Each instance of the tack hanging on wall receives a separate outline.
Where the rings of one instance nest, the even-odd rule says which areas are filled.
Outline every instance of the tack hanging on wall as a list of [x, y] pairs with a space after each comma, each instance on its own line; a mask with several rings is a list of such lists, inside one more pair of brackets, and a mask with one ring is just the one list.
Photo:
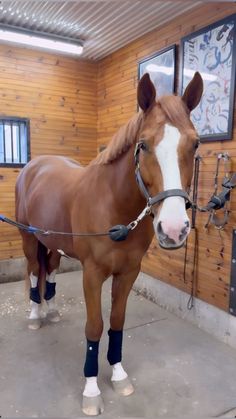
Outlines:
[[236, 229], [233, 229], [232, 236], [232, 248], [231, 267], [230, 287], [230, 293], [229, 310], [230, 314], [236, 316]]

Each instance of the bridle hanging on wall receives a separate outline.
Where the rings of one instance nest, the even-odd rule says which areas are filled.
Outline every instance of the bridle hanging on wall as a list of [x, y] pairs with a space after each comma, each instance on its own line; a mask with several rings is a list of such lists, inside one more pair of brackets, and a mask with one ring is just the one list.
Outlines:
[[[209, 217], [205, 227], [208, 228], [210, 224], [214, 225], [218, 230], [223, 229], [228, 222], [230, 212], [228, 206], [230, 199], [230, 193], [232, 189], [236, 187], [236, 172], [230, 178], [230, 157], [228, 153], [220, 153], [217, 155], [216, 168], [214, 178], [214, 191], [210, 199], [207, 204], [203, 207], [199, 207], [197, 204], [197, 200], [195, 196], [193, 196], [193, 201], [196, 208], [198, 210], [201, 212], [209, 212]], [[195, 160], [194, 182], [193, 182], [198, 190], [198, 182], [200, 166], [201, 157], [197, 156]], [[224, 161], [224, 177], [221, 185], [222, 189], [219, 193], [219, 179], [220, 163]], [[219, 217], [216, 212], [221, 209], [224, 209], [223, 217]], [[194, 221], [196, 216], [196, 210], [195, 212]]]
[[[208, 220], [205, 226], [208, 229], [209, 223], [213, 224], [216, 228], [220, 230], [224, 228], [224, 227], [228, 222], [230, 212], [228, 208], [228, 203], [230, 199], [230, 193], [231, 189], [235, 186], [233, 179], [234, 176], [236, 181], [236, 177], [234, 174], [230, 180], [230, 157], [228, 153], [221, 153], [217, 155], [216, 168], [214, 180], [214, 192], [208, 204], [209, 208], [209, 212], [210, 212]], [[224, 164], [224, 178], [222, 184], [222, 190], [218, 195], [219, 183], [219, 175], [220, 165], [222, 161]], [[216, 212], [216, 211], [220, 209], [224, 209], [223, 217], [219, 217]]]
[[[199, 154], [195, 158], [193, 182], [192, 203], [193, 201], [192, 210], [192, 223], [191, 227], [195, 234], [194, 241], [193, 267], [191, 273], [192, 277], [190, 297], [187, 304], [187, 307], [190, 311], [194, 306], [194, 296], [196, 295], [197, 279], [198, 255], [198, 230], [196, 226], [196, 219], [197, 211], [210, 213], [205, 227], [208, 228], [211, 223], [219, 230], [222, 230], [228, 222], [230, 212], [228, 206], [230, 199], [230, 193], [232, 189], [236, 187], [236, 172], [230, 178], [230, 157], [228, 153], [221, 153], [217, 155], [216, 169], [214, 179], [214, 191], [206, 206], [200, 208], [197, 204], [198, 196], [198, 186], [200, 169], [200, 165], [202, 158]], [[224, 177], [221, 184], [222, 188], [218, 194], [219, 186], [219, 179], [220, 163], [224, 161]], [[186, 284], [187, 251], [188, 253], [188, 238], [186, 242], [184, 261], [184, 271], [183, 273], [184, 281]], [[223, 217], [219, 217], [216, 212], [218, 209], [224, 209]]]

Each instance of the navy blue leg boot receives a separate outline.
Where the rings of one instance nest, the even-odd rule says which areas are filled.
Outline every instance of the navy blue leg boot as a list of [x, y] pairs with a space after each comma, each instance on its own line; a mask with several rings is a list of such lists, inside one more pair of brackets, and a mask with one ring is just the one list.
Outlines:
[[31, 287], [30, 290], [30, 300], [38, 304], [41, 304], [41, 299], [39, 291], [39, 287], [37, 286], [35, 287]]
[[95, 342], [87, 339], [87, 343], [86, 358], [84, 368], [84, 375], [86, 378], [91, 377], [97, 377], [98, 373], [98, 361], [99, 345], [99, 341]]
[[109, 341], [107, 357], [108, 361], [111, 365], [117, 364], [115, 363], [121, 362], [122, 358], [122, 350], [123, 334], [123, 330], [119, 331], [115, 331], [111, 329], [108, 331]]
[[56, 293], [56, 284], [55, 282], [51, 283], [48, 281], [46, 281], [46, 287], [44, 297], [45, 300], [47, 301], [54, 297]]

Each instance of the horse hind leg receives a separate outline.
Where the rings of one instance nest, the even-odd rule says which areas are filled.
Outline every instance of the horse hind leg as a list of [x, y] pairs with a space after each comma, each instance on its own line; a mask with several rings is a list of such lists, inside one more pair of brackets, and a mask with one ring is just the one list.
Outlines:
[[46, 253], [47, 249], [38, 241], [36, 237], [27, 233], [21, 231], [21, 233], [23, 244], [23, 249], [27, 262], [27, 269], [29, 281], [29, 288], [30, 308], [29, 323], [28, 325], [29, 329], [36, 330], [41, 327], [41, 292], [43, 284], [44, 278], [44, 268], [41, 264]]
[[56, 306], [55, 298], [56, 292], [56, 283], [55, 279], [58, 267], [59, 267], [61, 255], [56, 251], [50, 251], [47, 257], [47, 265], [46, 280], [46, 284], [44, 298], [45, 299], [47, 303], [48, 311], [47, 316], [48, 320], [55, 323], [60, 321], [60, 315], [58, 310]]

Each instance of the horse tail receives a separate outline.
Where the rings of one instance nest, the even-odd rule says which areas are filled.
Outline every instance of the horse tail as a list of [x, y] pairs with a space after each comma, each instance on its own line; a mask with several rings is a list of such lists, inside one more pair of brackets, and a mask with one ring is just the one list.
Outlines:
[[38, 242], [38, 252], [37, 256], [39, 265], [39, 271], [38, 284], [40, 296], [42, 301], [45, 291], [46, 277], [47, 269], [46, 271], [47, 261], [47, 256], [48, 250], [39, 240]]

